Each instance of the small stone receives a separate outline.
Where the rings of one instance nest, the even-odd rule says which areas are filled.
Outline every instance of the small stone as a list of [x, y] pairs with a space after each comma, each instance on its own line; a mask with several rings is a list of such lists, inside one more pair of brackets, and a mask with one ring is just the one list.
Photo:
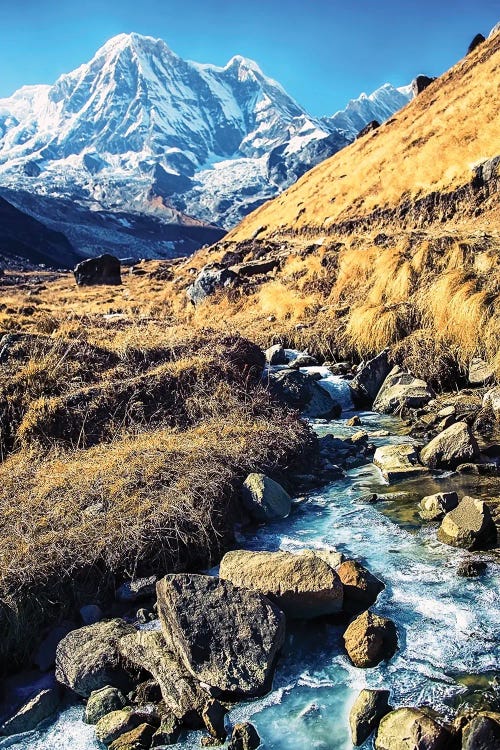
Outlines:
[[129, 731], [122, 734], [110, 744], [109, 750], [148, 750], [151, 746], [151, 742], [156, 730], [154, 726], [144, 723]]
[[416, 450], [414, 446], [410, 444], [401, 444], [399, 445], [388, 445], [377, 448], [374, 455], [373, 462], [381, 471], [383, 476], [388, 482], [401, 481], [414, 477], [421, 476], [428, 473], [428, 469], [420, 464]]
[[457, 507], [445, 515], [438, 532], [438, 541], [454, 546], [472, 550], [487, 546], [496, 539], [496, 528], [487, 505], [483, 500], [470, 497], [464, 497]]
[[95, 729], [97, 739], [105, 745], [109, 745], [122, 735], [136, 728], [140, 724], [140, 720], [133, 712], [131, 708], [127, 708], [113, 711], [102, 717], [97, 723]]
[[104, 716], [114, 711], [122, 709], [126, 704], [126, 700], [122, 693], [115, 687], [107, 686], [99, 690], [93, 691], [89, 697], [85, 710], [84, 721], [89, 724], [95, 724]]
[[124, 583], [116, 590], [116, 599], [121, 602], [126, 603], [133, 603], [153, 598], [155, 594], [155, 588], [157, 579], [156, 576], [149, 576], [151, 577], [135, 579]]
[[287, 365], [287, 358], [286, 353], [284, 348], [281, 344], [277, 344], [272, 346], [265, 351], [266, 362], [271, 366], [282, 365]]
[[375, 603], [379, 593], [385, 588], [384, 583], [377, 578], [372, 574], [358, 562], [354, 560], [347, 560], [340, 565], [337, 570], [338, 575], [342, 583], [344, 592], [344, 611], [352, 614], [360, 612], [366, 609]]
[[473, 577], [477, 577], [484, 573], [487, 568], [487, 564], [483, 561], [471, 560], [468, 560], [461, 562], [457, 569], [457, 575], [461, 577], [465, 577], [469, 578]]
[[446, 513], [457, 507], [459, 499], [457, 492], [445, 492], [423, 497], [419, 505], [420, 509], [419, 514], [422, 519], [430, 521], [441, 520]]
[[346, 425], [354, 427], [355, 426], [360, 426], [362, 423], [360, 417], [356, 415], [346, 421]]

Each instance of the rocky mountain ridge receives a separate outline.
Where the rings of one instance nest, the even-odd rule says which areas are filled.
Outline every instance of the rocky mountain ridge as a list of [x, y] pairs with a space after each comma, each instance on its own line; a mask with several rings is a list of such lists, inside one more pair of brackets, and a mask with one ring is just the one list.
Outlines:
[[[396, 89], [388, 84], [349, 103], [346, 110], [324, 118], [313, 118], [275, 81], [266, 76], [254, 61], [236, 55], [224, 67], [185, 61], [160, 40], [135, 34], [122, 34], [109, 40], [86, 65], [60, 77], [54, 85], [26, 86], [0, 102], [0, 186], [11, 191], [7, 199], [38, 218], [44, 218], [53, 230], [68, 230], [46, 207], [46, 201], [25, 201], [24, 194], [70, 200], [89, 212], [111, 211], [153, 216], [163, 223], [186, 225], [191, 215], [208, 224], [231, 227], [254, 208], [283, 190], [310, 168], [354, 140], [358, 129], [373, 119], [384, 120], [411, 98], [410, 87]], [[73, 229], [72, 243], [83, 253], [93, 252], [86, 236]], [[193, 250], [180, 244], [174, 248], [177, 254], [187, 254]], [[155, 248], [155, 254], [168, 256], [172, 250]]]

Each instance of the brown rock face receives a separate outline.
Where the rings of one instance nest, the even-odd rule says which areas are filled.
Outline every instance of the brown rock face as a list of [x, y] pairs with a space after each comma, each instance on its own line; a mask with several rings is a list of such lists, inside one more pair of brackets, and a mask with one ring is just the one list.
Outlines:
[[272, 599], [291, 618], [312, 618], [323, 615], [337, 613], [342, 609], [343, 595], [342, 585], [338, 575], [332, 567], [319, 557], [313, 554], [294, 554], [287, 552], [255, 552], [241, 550], [227, 553], [222, 560], [220, 568], [220, 577], [238, 586], [261, 592]]
[[347, 560], [341, 564], [337, 570], [338, 575], [343, 585], [344, 591], [344, 611], [354, 614], [363, 610], [375, 603], [379, 593], [385, 588], [385, 584], [372, 574], [358, 562], [354, 560]]
[[375, 750], [446, 750], [449, 746], [450, 734], [432, 718], [422, 711], [414, 708], [401, 708], [389, 713], [381, 720], [375, 741]]
[[363, 668], [374, 667], [382, 661], [391, 658], [397, 649], [398, 644], [396, 627], [392, 621], [367, 611], [357, 617], [348, 627], [344, 634], [344, 641], [346, 650], [354, 666]]
[[242, 697], [263, 694], [269, 687], [277, 656], [285, 638], [285, 617], [282, 611], [261, 594], [236, 587], [228, 581], [201, 575], [180, 574], [166, 576], [157, 584], [158, 610], [163, 632], [169, 649], [178, 655], [187, 669], [196, 679], [212, 688], [213, 694], [231, 697]]
[[479, 448], [469, 426], [466, 422], [457, 422], [440, 433], [423, 448], [420, 455], [421, 462], [431, 468], [454, 469], [460, 464], [469, 462], [479, 455]]

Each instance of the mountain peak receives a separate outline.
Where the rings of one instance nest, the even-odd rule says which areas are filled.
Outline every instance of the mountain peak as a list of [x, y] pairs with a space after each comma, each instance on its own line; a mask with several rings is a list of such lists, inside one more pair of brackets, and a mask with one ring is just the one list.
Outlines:
[[254, 61], [241, 55], [234, 55], [227, 63], [224, 69], [226, 70], [235, 69], [247, 72], [250, 71], [260, 75], [264, 75], [262, 71], [258, 64]]
[[119, 52], [125, 49], [139, 49], [148, 51], [154, 48], [161, 49], [165, 51], [170, 51], [169, 47], [162, 39], [140, 34], [136, 32], [122, 33], [110, 38], [97, 52], [95, 56], [108, 55], [114, 52]]

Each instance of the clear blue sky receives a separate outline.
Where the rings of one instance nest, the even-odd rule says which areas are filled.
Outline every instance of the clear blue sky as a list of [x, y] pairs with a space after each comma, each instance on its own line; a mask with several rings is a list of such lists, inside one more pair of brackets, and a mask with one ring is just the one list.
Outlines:
[[163, 38], [172, 49], [183, 57], [201, 62], [223, 64], [236, 53], [256, 60], [267, 74], [281, 82], [291, 95], [315, 115], [331, 114], [362, 91], [370, 92], [387, 80], [398, 86], [407, 83], [418, 73], [441, 74], [461, 57], [476, 32], [487, 34], [500, 19], [500, 0], [321, 0], [0, 0], [0, 96], [7, 96], [24, 84], [53, 83], [59, 75], [87, 61], [108, 38], [122, 32], [136, 32]]

